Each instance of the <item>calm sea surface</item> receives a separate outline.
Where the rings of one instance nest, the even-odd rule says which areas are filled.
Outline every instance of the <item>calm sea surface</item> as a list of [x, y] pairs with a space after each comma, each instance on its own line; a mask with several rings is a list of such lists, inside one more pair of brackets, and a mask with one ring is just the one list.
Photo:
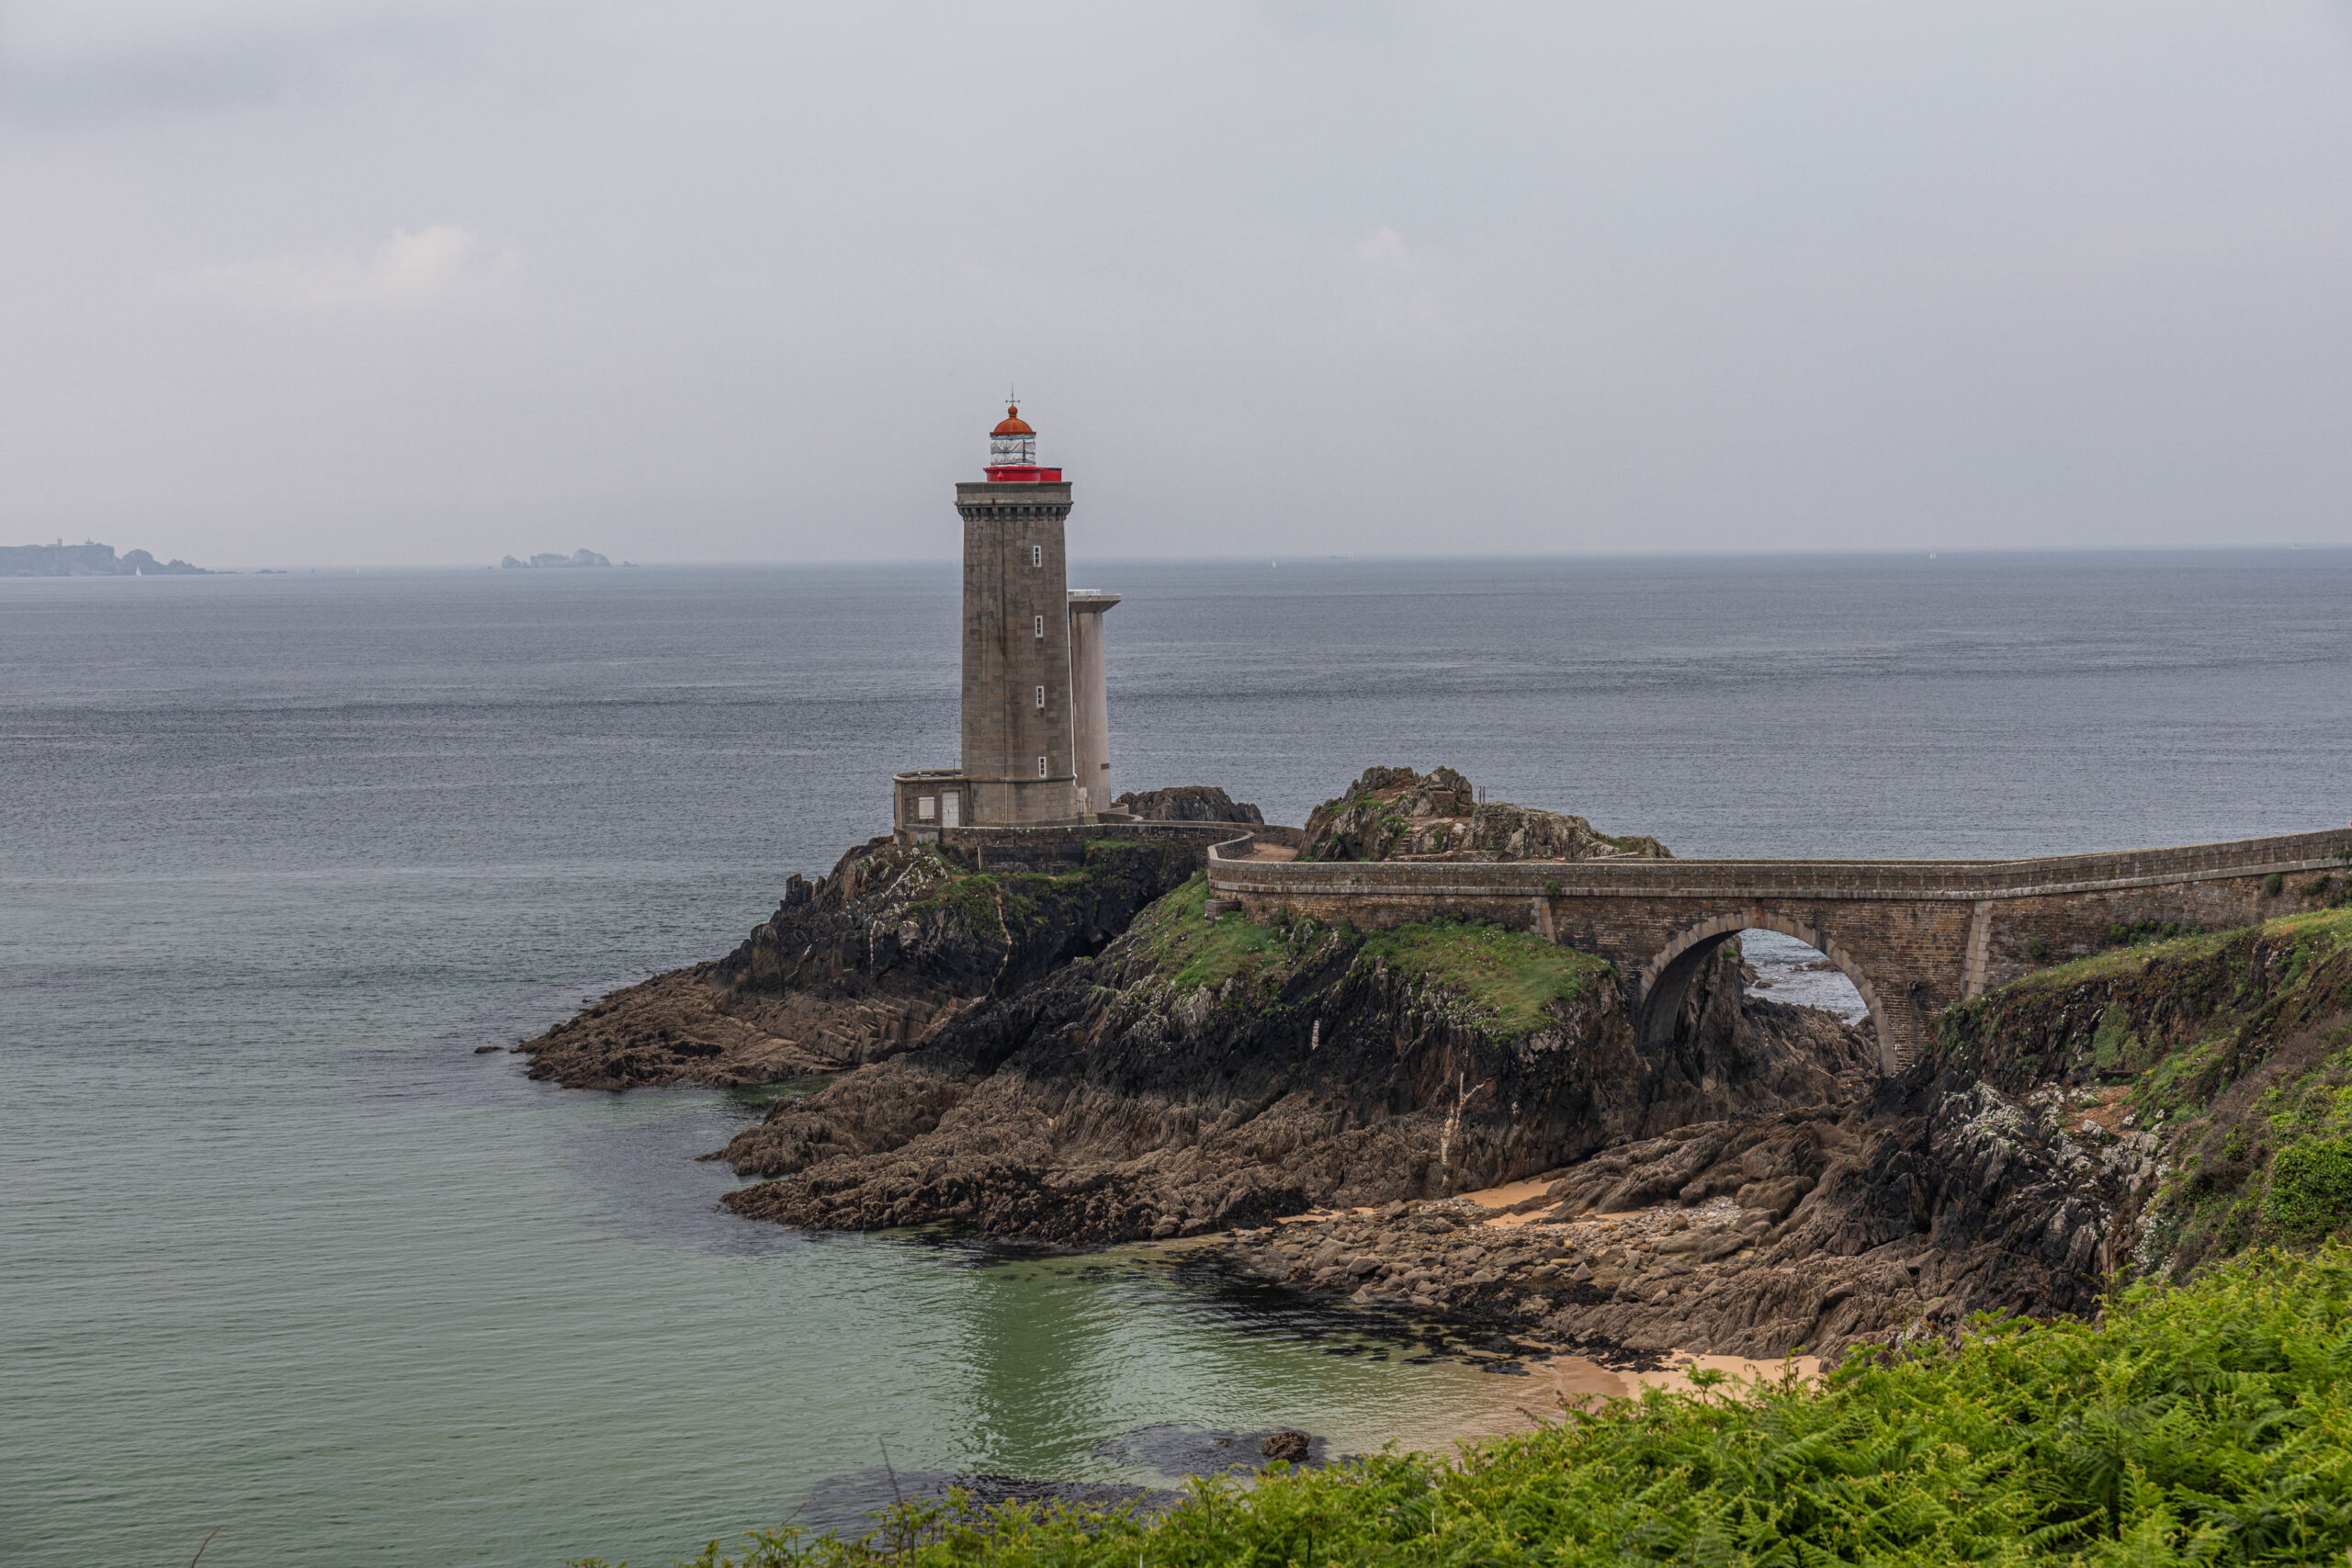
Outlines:
[[[1014, 1259], [898, 1238], [808, 1238], [718, 1213], [726, 1171], [695, 1162], [759, 1107], [704, 1090], [592, 1095], [526, 1083], [506, 1044], [609, 986], [723, 950], [772, 908], [785, 882], [886, 827], [888, 773], [956, 761], [955, 572], [946, 568], [432, 573], [0, 582], [0, 1559], [16, 1565], [175, 1562], [218, 1526], [208, 1565], [548, 1564], [582, 1552], [648, 1562], [785, 1515], [826, 1477], [878, 1465], [1117, 1481], [1157, 1478], [1097, 1446], [1152, 1422], [1305, 1427], [1352, 1444], [1428, 1436], [1495, 1404], [1491, 1375], [1333, 1350], [1330, 1325], [1134, 1258]], [[1680, 853], [2005, 855], [2185, 841], [2343, 824], [2352, 811], [2352, 551], [2162, 556], [1086, 566], [1081, 578], [1128, 595], [1108, 622], [1120, 786], [1214, 781], [1292, 823], [1370, 762], [1457, 765], [1494, 795], [1661, 836]]]

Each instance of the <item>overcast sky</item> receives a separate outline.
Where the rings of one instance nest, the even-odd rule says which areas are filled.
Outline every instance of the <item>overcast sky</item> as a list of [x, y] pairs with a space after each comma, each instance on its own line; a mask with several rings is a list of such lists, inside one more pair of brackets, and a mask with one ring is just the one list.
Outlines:
[[220, 565], [447, 562], [580, 545], [645, 561], [949, 558], [959, 546], [949, 486], [975, 477], [1008, 382], [1079, 489], [1072, 545], [1090, 557], [2352, 543], [2352, 8], [2342, 0], [1530, 5], [537, 3], [534, 0], [0, 0], [0, 543], [85, 536]]

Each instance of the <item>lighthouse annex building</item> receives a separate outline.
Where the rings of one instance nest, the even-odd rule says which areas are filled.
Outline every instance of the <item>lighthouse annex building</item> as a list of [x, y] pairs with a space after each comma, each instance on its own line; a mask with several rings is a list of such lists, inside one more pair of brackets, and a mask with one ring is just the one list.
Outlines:
[[960, 767], [894, 775], [894, 829], [903, 837], [922, 837], [962, 827], [1070, 824], [1125, 817], [1114, 811], [1103, 639], [1103, 615], [1121, 601], [1117, 593], [1068, 588], [1065, 529], [1073, 491], [1060, 469], [1037, 465], [1035, 433], [1014, 405], [993, 429], [984, 480], [956, 483], [956, 505], [963, 525]]

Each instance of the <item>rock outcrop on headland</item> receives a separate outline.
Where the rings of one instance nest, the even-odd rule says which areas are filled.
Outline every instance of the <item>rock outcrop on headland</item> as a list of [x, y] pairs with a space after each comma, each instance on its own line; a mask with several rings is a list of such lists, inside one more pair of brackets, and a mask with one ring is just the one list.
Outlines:
[[741, 1173], [775, 1179], [728, 1195], [738, 1212], [811, 1228], [864, 1229], [950, 1221], [983, 1233], [1077, 1244], [1194, 1235], [1308, 1208], [1442, 1196], [1548, 1169], [1620, 1142], [1703, 1120], [1840, 1100], [1869, 1074], [1870, 1043], [1830, 1015], [1741, 1000], [1741, 966], [1728, 957], [1693, 991], [1687, 1043], [1661, 1053], [1637, 1051], [1614, 975], [1599, 961], [1524, 934], [1471, 926], [1408, 927], [1370, 936], [1301, 921], [1281, 929], [1204, 917], [1204, 884], [1196, 879], [1156, 905], [1098, 956], [959, 1012], [915, 1052], [851, 1074], [805, 1100], [780, 1104], [722, 1154]]
[[2068, 1134], [2053, 1097], [2018, 1102], [1980, 1085], [1957, 1089], [1917, 1069], [1859, 1102], [1689, 1124], [1665, 1136], [1624, 1145], [1559, 1173], [1539, 1197], [1497, 1223], [1467, 1202], [1275, 1227], [1236, 1242], [1248, 1268], [1310, 1289], [1346, 1292], [1365, 1304], [1406, 1303], [1485, 1320], [1563, 1344], [1770, 1357], [1799, 1349], [1833, 1356], [1855, 1343], [1905, 1332], [1951, 1333], [1978, 1310], [2043, 1316], [2090, 1312], [2104, 1286], [2105, 1239], [2131, 1176]]
[[1445, 766], [1422, 775], [1408, 768], [1374, 767], [1367, 770], [1343, 795], [1315, 808], [1308, 818], [1298, 859], [1313, 861], [1438, 860], [1442, 861], [1580, 860], [1623, 857], [1671, 858], [1670, 852], [1654, 837], [1600, 834], [1584, 818], [1502, 803], [1482, 803], [1474, 785], [1462, 774]]
[[[574, 1087], [616, 1089], [684, 1083], [734, 1087], [842, 1070], [917, 1047], [940, 1022], [976, 1000], [1017, 990], [1065, 962], [1099, 952], [1147, 906], [1182, 882], [1202, 860], [1198, 844], [1095, 843], [1079, 865], [989, 871], [934, 846], [902, 845], [887, 836], [851, 850], [817, 883], [792, 875], [778, 910], [725, 958], [665, 973], [603, 998], [581, 1013], [518, 1047], [533, 1058], [530, 1076]], [[1232, 801], [1222, 787], [1187, 784], [1123, 795], [1120, 805], [1141, 820], [1261, 824], [1257, 807]], [[1287, 840], [1295, 829], [1266, 829]]]
[[1143, 820], [1222, 822], [1263, 826], [1263, 818], [1256, 805], [1232, 801], [1225, 789], [1219, 786], [1188, 785], [1125, 794], [1117, 797], [1113, 807]]
[[1189, 875], [1199, 853], [1193, 845], [1140, 843], [1091, 845], [1082, 865], [1049, 872], [976, 873], [930, 846], [901, 845], [886, 837], [850, 852], [816, 884], [794, 875], [775, 913], [725, 958], [658, 976], [609, 996], [520, 1048], [533, 1057], [529, 1074], [574, 1087], [617, 1089], [689, 1082], [728, 1087], [845, 1069], [915, 1048], [944, 1022], [978, 1000], [1014, 992], [1069, 961], [1099, 951], [1146, 907]]

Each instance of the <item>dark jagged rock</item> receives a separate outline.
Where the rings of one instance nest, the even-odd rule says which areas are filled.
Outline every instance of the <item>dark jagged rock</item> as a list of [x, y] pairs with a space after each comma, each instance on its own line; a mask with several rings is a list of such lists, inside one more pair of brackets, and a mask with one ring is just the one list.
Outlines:
[[[1628, 1138], [1652, 1135], [1691, 1120], [1837, 1100], [1868, 1071], [1868, 1043], [1827, 1016], [1786, 1008], [1741, 1009], [1736, 956], [1693, 987], [1689, 1043], [1648, 1055], [1636, 1050], [1614, 976], [1602, 963], [1527, 936], [1480, 928], [1411, 928], [1369, 937], [1300, 922], [1284, 931], [1203, 918], [1204, 885], [1196, 879], [1156, 906], [1101, 955], [962, 1011], [910, 1055], [852, 1074], [804, 1100], [781, 1105], [722, 1152], [741, 1173], [775, 1179], [727, 1196], [739, 1213], [812, 1228], [866, 1229], [942, 1222], [1069, 1245], [1195, 1234], [1327, 1204], [1378, 1203], [1467, 1190], [1549, 1168]], [[1514, 960], [1557, 964], [1550, 999], [1517, 1014], [1492, 1004], [1448, 966], [1499, 942]]]
[[1269, 1435], [1261, 1444], [1261, 1452], [1269, 1460], [1295, 1463], [1306, 1461], [1310, 1453], [1312, 1441], [1308, 1434], [1294, 1429], [1283, 1429]]
[[531, 1076], [579, 1087], [615, 1089], [691, 1081], [729, 1087], [843, 1069], [915, 1048], [944, 1022], [978, 1000], [1015, 991], [1067, 962], [1101, 950], [1144, 908], [1189, 875], [1201, 852], [1193, 844], [1093, 844], [1075, 869], [977, 872], [933, 846], [906, 846], [886, 837], [852, 851], [817, 884], [792, 876], [779, 909], [725, 958], [665, 974], [615, 993], [520, 1048], [532, 1055]]
[[2309, 919], [2185, 941], [2147, 955], [2109, 954], [2018, 982], [1952, 1013], [1935, 1054], [1855, 1102], [1702, 1122], [1614, 1147], [1554, 1174], [1544, 1195], [1501, 1222], [1464, 1202], [1276, 1227], [1236, 1243], [1246, 1267], [1294, 1285], [1498, 1322], [1568, 1344], [1772, 1357], [1800, 1348], [1826, 1354], [1898, 1335], [1951, 1336], [1976, 1312], [2039, 1317], [2089, 1314], [2118, 1275], [2184, 1276], [2205, 1260], [2271, 1238], [2257, 1195], [2269, 1148], [2332, 1133], [2336, 1098], [2352, 1081], [2352, 918], [2325, 929]]
[[1221, 786], [1185, 785], [1121, 795], [1114, 803], [1114, 809], [1125, 811], [1142, 820], [1226, 822], [1262, 826], [1264, 820], [1257, 806], [1234, 802]]
[[1508, 804], [1481, 802], [1473, 784], [1460, 773], [1442, 766], [1425, 775], [1406, 768], [1374, 767], [1367, 770], [1343, 795], [1315, 808], [1306, 825], [1299, 859], [1327, 861], [1443, 860], [1453, 861], [1579, 860], [1624, 857], [1672, 858], [1665, 846], [1648, 836], [1620, 837], [1600, 833], [1583, 818]]

